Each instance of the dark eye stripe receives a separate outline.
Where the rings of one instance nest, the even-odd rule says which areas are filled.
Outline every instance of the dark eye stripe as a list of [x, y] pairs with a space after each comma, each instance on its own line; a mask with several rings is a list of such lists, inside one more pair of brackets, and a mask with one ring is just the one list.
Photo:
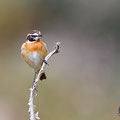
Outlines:
[[37, 41], [33, 38], [30, 38], [29, 41]]
[[31, 37], [37, 37], [37, 35], [31, 35]]

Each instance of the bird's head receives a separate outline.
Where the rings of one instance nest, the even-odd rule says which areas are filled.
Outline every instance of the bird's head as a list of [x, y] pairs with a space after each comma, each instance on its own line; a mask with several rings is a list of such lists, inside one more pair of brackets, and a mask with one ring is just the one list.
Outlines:
[[32, 30], [32, 32], [27, 35], [27, 40], [30, 42], [34, 42], [38, 40], [38, 39], [42, 37], [42, 35], [40, 31], [36, 30]]

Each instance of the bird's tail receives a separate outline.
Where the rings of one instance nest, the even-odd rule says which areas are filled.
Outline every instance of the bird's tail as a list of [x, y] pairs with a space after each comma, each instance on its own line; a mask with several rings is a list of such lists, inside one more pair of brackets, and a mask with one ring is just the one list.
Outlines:
[[46, 79], [47, 78], [45, 73], [43, 72], [40, 77], [40, 80]]

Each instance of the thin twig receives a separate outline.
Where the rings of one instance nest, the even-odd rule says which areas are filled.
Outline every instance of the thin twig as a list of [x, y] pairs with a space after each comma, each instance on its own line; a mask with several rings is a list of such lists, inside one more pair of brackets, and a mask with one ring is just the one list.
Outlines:
[[[30, 114], [30, 120], [35, 120], [40, 119], [38, 116], [38, 111], [35, 115], [34, 109], [35, 111], [34, 99], [35, 95], [36, 97], [37, 95], [35, 92], [37, 85], [41, 75], [44, 71], [46, 63], [44, 62], [43, 63], [39, 72], [36, 78], [34, 84], [33, 82], [33, 86], [34, 87], [30, 88], [30, 96], [28, 106], [29, 104], [29, 110], [28, 111]], [[59, 51], [60, 42], [57, 42], [54, 50], [48, 54], [45, 58], [45, 61], [47, 62], [49, 58], [53, 55], [60, 52]]]

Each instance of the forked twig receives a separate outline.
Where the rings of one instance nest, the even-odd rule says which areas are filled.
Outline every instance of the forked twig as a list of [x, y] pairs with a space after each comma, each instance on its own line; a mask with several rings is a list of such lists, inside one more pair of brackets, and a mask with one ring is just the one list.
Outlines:
[[[35, 115], [35, 110], [34, 112], [35, 108], [34, 101], [34, 97], [38, 95], [35, 93], [35, 92], [37, 85], [41, 75], [44, 71], [46, 63], [44, 61], [39, 72], [36, 78], [34, 84], [33, 82], [33, 86], [34, 87], [30, 88], [30, 96], [28, 106], [29, 104], [29, 110], [28, 111], [30, 114], [30, 120], [35, 120], [40, 119], [38, 116], [38, 111]], [[51, 52], [45, 57], [45, 61], [47, 62], [49, 58], [53, 55], [57, 53], [59, 53], [60, 42], [57, 42], [54, 50]]]

